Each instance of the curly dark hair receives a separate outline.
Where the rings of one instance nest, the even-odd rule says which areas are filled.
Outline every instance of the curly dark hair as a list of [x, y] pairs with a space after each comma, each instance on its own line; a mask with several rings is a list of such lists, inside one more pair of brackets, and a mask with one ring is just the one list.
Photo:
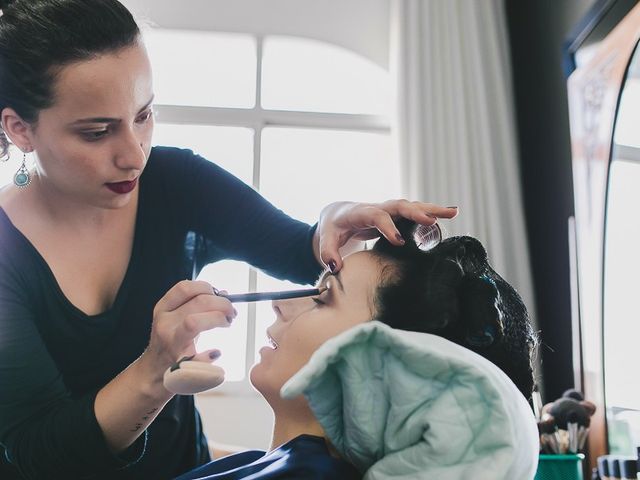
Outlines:
[[537, 343], [525, 305], [516, 290], [490, 267], [485, 249], [477, 239], [467, 236], [447, 238], [434, 248], [426, 252], [418, 248], [415, 237], [416, 223], [401, 219], [396, 225], [407, 242], [402, 247], [394, 246], [383, 238], [376, 242], [371, 253], [384, 263], [383, 277], [375, 295], [376, 319], [394, 328], [435, 334], [467, 348], [485, 357], [505, 372], [528, 400], [531, 396], [534, 382], [532, 363], [532, 355]]

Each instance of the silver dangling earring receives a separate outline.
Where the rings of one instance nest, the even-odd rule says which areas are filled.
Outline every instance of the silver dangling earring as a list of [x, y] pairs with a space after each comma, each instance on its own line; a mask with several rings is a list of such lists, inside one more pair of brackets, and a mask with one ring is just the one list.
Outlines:
[[15, 185], [20, 188], [26, 187], [30, 184], [31, 180], [31, 176], [28, 171], [26, 167], [26, 152], [23, 152], [23, 160], [21, 165], [19, 169], [14, 176], [13, 180]]

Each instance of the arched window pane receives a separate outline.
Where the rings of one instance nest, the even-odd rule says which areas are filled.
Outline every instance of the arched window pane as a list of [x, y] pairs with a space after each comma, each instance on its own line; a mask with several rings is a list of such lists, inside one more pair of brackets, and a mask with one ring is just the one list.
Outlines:
[[253, 108], [255, 104], [256, 52], [256, 41], [252, 35], [160, 29], [150, 29], [143, 34], [153, 69], [154, 90], [156, 94], [155, 103], [171, 105]]
[[384, 115], [389, 113], [390, 85], [390, 74], [386, 70], [369, 60], [346, 49], [322, 42], [302, 38], [286, 37], [266, 37], [264, 44], [264, 54], [262, 70], [262, 106], [266, 109]]

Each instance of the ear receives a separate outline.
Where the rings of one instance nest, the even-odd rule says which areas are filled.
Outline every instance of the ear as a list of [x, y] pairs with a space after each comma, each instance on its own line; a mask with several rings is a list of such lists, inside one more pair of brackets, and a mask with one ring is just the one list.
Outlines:
[[2, 110], [0, 117], [2, 129], [13, 144], [15, 145], [23, 151], [27, 152], [32, 150], [33, 140], [33, 130], [30, 124], [22, 119], [18, 113], [14, 109], [7, 107]]

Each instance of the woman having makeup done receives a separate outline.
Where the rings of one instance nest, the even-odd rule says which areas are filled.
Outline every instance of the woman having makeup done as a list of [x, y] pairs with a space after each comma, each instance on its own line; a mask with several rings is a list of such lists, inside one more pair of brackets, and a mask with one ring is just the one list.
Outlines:
[[[11, 184], [0, 191], [0, 477], [5, 480], [55, 478], [129, 479], [170, 478], [211, 460], [192, 395], [174, 395], [163, 386], [163, 373], [179, 358], [196, 354], [194, 340], [201, 331], [229, 325], [236, 313], [230, 301], [214, 292], [211, 284], [193, 280], [203, 265], [223, 259], [243, 260], [273, 276], [301, 283], [313, 283], [325, 266], [335, 273], [343, 267], [339, 249], [351, 239], [368, 239], [381, 234], [396, 246], [404, 242], [392, 220], [403, 217], [424, 225], [455, 216], [457, 209], [400, 200], [380, 204], [334, 203], [322, 209], [317, 225], [310, 226], [287, 216], [234, 176], [191, 151], [151, 145], [154, 122], [152, 72], [138, 26], [128, 10], [116, 0], [0, 0], [0, 157], [6, 161], [11, 143], [21, 151], [20, 166]], [[199, 352], [194, 359], [213, 361], [218, 351]], [[34, 168], [26, 168], [27, 155], [33, 160]]]
[[343, 269], [333, 276], [327, 269], [318, 282], [321, 293], [311, 297], [273, 301], [274, 321], [266, 330], [272, 346], [264, 346], [250, 374], [251, 382], [269, 404], [275, 419], [269, 451], [250, 450], [225, 457], [183, 474], [175, 480], [362, 479], [436, 479], [531, 480], [537, 464], [539, 441], [535, 420], [527, 401], [533, 390], [532, 354], [537, 343], [525, 306], [517, 292], [490, 265], [484, 247], [473, 237], [451, 237], [426, 249], [415, 241], [415, 231], [424, 229], [404, 219], [396, 222], [407, 242], [399, 247], [380, 237], [371, 250], [346, 255]]

